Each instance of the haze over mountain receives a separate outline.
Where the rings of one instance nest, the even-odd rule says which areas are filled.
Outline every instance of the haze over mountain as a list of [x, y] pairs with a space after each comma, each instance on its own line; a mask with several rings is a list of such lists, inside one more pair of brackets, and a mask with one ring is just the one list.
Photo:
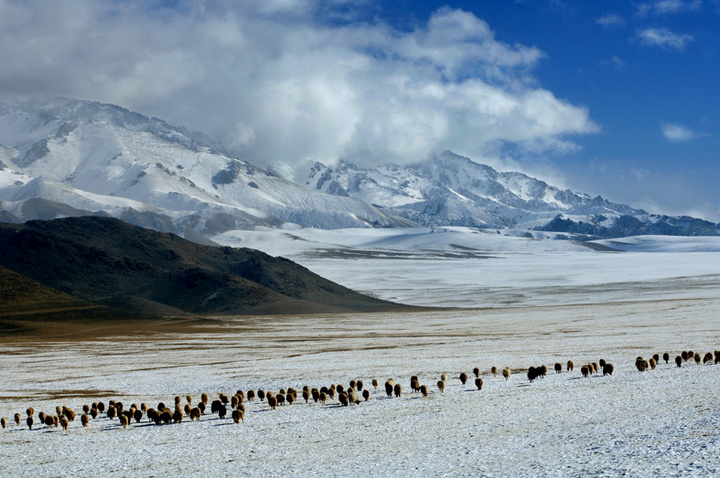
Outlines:
[[627, 236], [639, 234], [718, 235], [719, 225], [694, 218], [651, 215], [642, 210], [558, 188], [518, 172], [500, 172], [448, 151], [411, 165], [390, 165], [364, 168], [341, 160], [335, 168], [313, 162], [305, 172], [299, 169], [283, 174], [298, 180], [301, 186], [223, 151], [222, 147], [207, 137], [113, 105], [57, 98], [0, 103], [0, 220], [13, 222], [69, 216], [108, 215], [161, 231], [171, 231], [198, 242], [206, 242], [218, 234], [235, 229], [311, 227], [325, 229], [364, 227], [398, 227], [456, 225], [486, 228], [529, 230], [533, 229], [564, 232], [578, 238]]

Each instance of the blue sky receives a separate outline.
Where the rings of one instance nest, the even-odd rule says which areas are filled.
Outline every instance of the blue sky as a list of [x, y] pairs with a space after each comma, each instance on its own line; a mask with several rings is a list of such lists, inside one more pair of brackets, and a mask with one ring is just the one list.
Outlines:
[[330, 162], [343, 158], [365, 163], [417, 161], [446, 148], [501, 169], [521, 170], [560, 186], [660, 213], [694, 215], [720, 222], [720, 92], [720, 2], [716, 0], [579, 1], [531, 0], [448, 1], [248, 0], [0, 0], [0, 96], [59, 95], [110, 102], [212, 135], [247, 160], [261, 164], [315, 160]]

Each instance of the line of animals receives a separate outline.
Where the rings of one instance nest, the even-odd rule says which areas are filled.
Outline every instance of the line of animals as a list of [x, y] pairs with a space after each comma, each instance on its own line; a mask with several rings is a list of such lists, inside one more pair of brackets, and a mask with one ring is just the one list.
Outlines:
[[[144, 417], [158, 425], [182, 422], [186, 416], [192, 421], [199, 420], [208, 410], [221, 419], [226, 418], [230, 407], [230, 416], [235, 424], [244, 422], [246, 408], [244, 402], [266, 401], [270, 409], [275, 410], [278, 405], [292, 404], [298, 400], [298, 391], [292, 387], [278, 392], [259, 390], [238, 391], [232, 396], [222, 393], [211, 403], [208, 394], [202, 393], [199, 402], [193, 406], [193, 396], [186, 395], [184, 406], [180, 396], [174, 397], [174, 408], [169, 408], [161, 401], [156, 408], [149, 408], [146, 403], [132, 405], [126, 408], [121, 401], [110, 400], [106, 406], [103, 401], [83, 405], [80, 420], [83, 427], [89, 426], [90, 420], [105, 416], [111, 420], [117, 419], [124, 429], [133, 422], [140, 423]], [[362, 403], [360, 397], [368, 402], [372, 396], [361, 380], [351, 380], [347, 389], [341, 384], [318, 388], [303, 387], [301, 395], [306, 403], [311, 401], [324, 404], [337, 398], [339, 406]], [[57, 406], [54, 415], [40, 411], [35, 421], [35, 410], [31, 407], [25, 410], [25, 423], [31, 431], [37, 423], [50, 427], [61, 427], [65, 431], [76, 418], [74, 410], [66, 406]], [[720, 349], [702, 356], [698, 352], [684, 351], [674, 359], [676, 366], [680, 368], [684, 362], [693, 361], [697, 364], [720, 363]], [[612, 375], [614, 366], [602, 359], [582, 366], [580, 370], [583, 378], [602, 371], [603, 375]], [[656, 354], [648, 360], [638, 357], [634, 363], [640, 372], [655, 368], [660, 362], [660, 355]], [[384, 384], [385, 392], [388, 397], [402, 397], [402, 385], [389, 378]], [[410, 382], [411, 392], [419, 392], [426, 398], [430, 393], [430, 388], [420, 382], [417, 376], [412, 376]], [[531, 382], [548, 374], [548, 366], [527, 368], [527, 378]], [[477, 390], [482, 390], [483, 384], [479, 368], [475, 367], [473, 373], [475, 377], [474, 384]], [[449, 377], [445, 372], [437, 383], [438, 392], [444, 393]], [[512, 373], [511, 367], [506, 367], [500, 372], [507, 382]], [[13, 417], [16, 427], [21, 425], [22, 415], [16, 412]], [[457, 378], [465, 385], [470, 378], [463, 371]], [[576, 367], [571, 359], [566, 365], [566, 370], [571, 373]], [[562, 363], [556, 363], [553, 368], [556, 373], [562, 372]], [[372, 379], [371, 384], [376, 391], [379, 387], [378, 379]], [[0, 421], [3, 430], [9, 425], [4, 416]], [[671, 360], [667, 352], [661, 356], [666, 364]], [[498, 375], [498, 368], [492, 367], [490, 371], [494, 377]]]

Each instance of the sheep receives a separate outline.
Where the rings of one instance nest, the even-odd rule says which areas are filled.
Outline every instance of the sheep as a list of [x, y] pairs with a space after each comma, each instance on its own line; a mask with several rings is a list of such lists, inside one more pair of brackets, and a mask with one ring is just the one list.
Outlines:
[[675, 357], [675, 362], [678, 368], [681, 367], [683, 360], [681, 356], [680, 355]]
[[3, 429], [5, 429], [7, 425], [7, 422], [6, 418], [2, 417], [1, 419], [0, 417], [0, 427], [1, 425]]
[[587, 378], [589, 375], [589, 370], [587, 366], [585, 365], [584, 364], [581, 368], [581, 373], [583, 377]]
[[548, 369], [546, 365], [543, 365], [538, 368], [539, 374], [539, 376], [544, 378], [546, 375], [548, 371]]
[[[336, 388], [334, 384], [330, 386], [327, 391], [326, 394], [330, 399], [334, 399], [336, 391]], [[391, 378], [391, 381], [394, 385], [394, 380], [393, 382]]]
[[107, 410], [107, 417], [110, 419], [114, 419], [117, 415], [117, 409], [113, 406], [109, 406]]
[[477, 388], [477, 390], [481, 390], [483, 385], [483, 380], [479, 377], [475, 379], [475, 385]]
[[686, 351], [682, 351], [681, 353], [681, 357], [683, 361], [687, 361], [688, 357], [688, 352]]
[[38, 415], [39, 423], [44, 424], [45, 422], [46, 415], [45, 412], [41, 411]]
[[180, 396], [175, 396], [174, 399], [175, 406], [176, 405], [180, 404], [182, 399], [181, 398]]
[[288, 393], [286, 396], [286, 402], [290, 405], [292, 405], [294, 403], [296, 395], [292, 393]]
[[34, 421], [32, 416], [30, 415], [28, 415], [26, 421], [26, 423], [29, 429], [32, 430], [33, 422]]
[[227, 413], [227, 407], [224, 405], [226, 404], [221, 404], [220, 408], [218, 410], [218, 416], [220, 419], [224, 419], [226, 417]]
[[74, 410], [64, 406], [63, 409], [63, 415], [71, 422], [75, 420], [76, 415], [74, 411]]
[[199, 408], [197, 407], [193, 407], [190, 411], [189, 415], [192, 422], [196, 420], [199, 421], [201, 417], [201, 412]]
[[[474, 367], [473, 370], [474, 375], [477, 377], [479, 377], [480, 371], [478, 367]], [[496, 367], [493, 366], [490, 371], [494, 374], [492, 375], [496, 375], [497, 371]], [[493, 371], [494, 369], [494, 373]]]
[[592, 362], [592, 364], [593, 372], [595, 373], [599, 372], [600, 368], [599, 364], [596, 362]]
[[372, 379], [371, 383], [375, 390], [377, 390], [379, 383], [377, 379]]
[[660, 359], [660, 358], [659, 354], [655, 353], [657, 354], [654, 354], [652, 358], [655, 360], [656, 364], [659, 363]]
[[357, 391], [363, 391], [364, 387], [364, 384], [362, 380], [357, 380], [356, 385], [357, 387]]
[[86, 413], [81, 416], [81, 423], [83, 427], [87, 427], [89, 423], [90, 417], [87, 413]]
[[255, 398], [255, 391], [253, 390], [249, 390], [247, 393], [247, 400], [249, 401], [253, 401]]
[[286, 400], [286, 395], [283, 393], [279, 393], [276, 395], [277, 403], [278, 405], [282, 406], [285, 404]]
[[643, 372], [647, 370], [648, 366], [649, 366], [648, 361], [644, 360], [640, 359], [642, 360], [636, 360], [635, 364], [638, 371]]
[[345, 392], [344, 386], [342, 384], [338, 384], [336, 388], [337, 394]]
[[402, 389], [401, 385], [399, 383], [394, 385], [394, 393], [397, 398], [401, 397]]
[[64, 431], [67, 431], [69, 425], [69, 421], [67, 417], [63, 416], [60, 419], [60, 424]]
[[232, 409], [236, 409], [238, 404], [239, 404], [239, 399], [237, 395], [233, 395], [231, 398], [231, 407]]
[[412, 392], [414, 392], [419, 391], [420, 385], [419, 380], [417, 376], [412, 376], [411, 379], [410, 385]]
[[32, 417], [34, 414], [34, 408], [30, 407], [31, 408], [26, 409], [26, 414], [28, 417]]
[[98, 415], [98, 409], [96, 408], [91, 408], [90, 412], [90, 416], [94, 419], [96, 419]]
[[715, 352], [714, 350], [714, 363], [716, 364], [720, 363], [720, 350], [716, 350]]
[[505, 381], [509, 380], [510, 374], [511, 376], [512, 371], [510, 367], [505, 367], [502, 372], [503, 377], [507, 380]]
[[59, 418], [56, 414], [55, 416], [52, 416], [53, 424], [53, 426], [57, 428], [59, 425]]
[[385, 390], [388, 397], [391, 397], [393, 392], [393, 385], [389, 380], [385, 382]]
[[170, 410], [166, 409], [160, 413], [160, 420], [165, 424], [170, 424], [172, 420], [172, 414]]
[[559, 363], [555, 363], [554, 368], [556, 374], [561, 372], [562, 370], [562, 365]]
[[708, 352], [709, 353], [706, 353], [703, 359], [703, 364], [712, 363], [713, 361], [713, 357], [712, 353]]
[[86, 404], [85, 403], [82, 407], [84, 413], [87, 414], [88, 414], [90, 410], [90, 406]]
[[443, 373], [441, 376], [441, 380], [447, 382], [448, 378], [448, 377], [447, 373]]
[[202, 415], [203, 414], [206, 408], [206, 406], [205, 402], [202, 402], [202, 401], [198, 403], [197, 407], [200, 411]]
[[321, 403], [324, 404], [326, 403], [328, 396], [326, 392], [320, 392], [319, 396], [318, 398]]
[[15, 413], [14, 416], [14, 420], [17, 426], [19, 426], [20, 425], [21, 417], [20, 413]]
[[356, 405], [360, 403], [359, 397], [358, 396], [356, 392], [353, 388], [349, 388], [347, 393], [350, 403], [356, 404]]
[[129, 421], [127, 416], [122, 414], [121, 414], [119, 418], [121, 426], [124, 428], [127, 428]]
[[192, 406], [192, 396], [188, 394], [185, 398], [186, 398], [187, 403]]
[[696, 364], [699, 365], [700, 365], [701, 361], [701, 357], [700, 353], [695, 353], [693, 357]]
[[[192, 408], [190, 404], [186, 403], [183, 409], [184, 414], [189, 416], [190, 412]], [[142, 417], [142, 412], [140, 412], [140, 416]], [[135, 411], [138, 412], [139, 412], [139, 410]]]
[[612, 375], [614, 369], [613, 365], [609, 363], [605, 363], [602, 370], [603, 372], [603, 376], [608, 375]]
[[341, 405], [344, 406], [348, 406], [349, 402], [349, 399], [347, 394], [343, 391], [342, 391], [338, 393], [338, 399]]
[[461, 373], [459, 377], [460, 380], [463, 385], [465, 385], [467, 381], [467, 375], [465, 373]]
[[160, 414], [153, 408], [149, 408], [146, 413], [147, 416], [149, 421], [155, 422], [157, 426], [158, 425], [160, 424]]
[[654, 358], [650, 358], [648, 361], [650, 368], [654, 370], [656, 365], [656, 360]]
[[100, 401], [102, 402], [98, 402], [97, 407], [96, 407], [99, 413], [103, 413], [105, 410], [105, 406], [104, 402]]
[[668, 352], [664, 352], [666, 353], [663, 353], [663, 359], [668, 365], [669, 361], [670, 356]]
[[429, 391], [427, 385], [421, 385], [420, 390], [420, 391], [423, 396], [423, 397], [427, 397], [429, 393]]
[[119, 401], [114, 404], [116, 405], [114, 405], [118, 413], [121, 413], [123, 410], [124, 406], [122, 402]]
[[[364, 389], [362, 392], [362, 395], [363, 397], [366, 402], [369, 401], [370, 395], [370, 393], [368, 389]], [[422, 388], [421, 386], [421, 390], [422, 392]]]
[[278, 403], [278, 401], [276, 397], [274, 395], [270, 394], [267, 396], [267, 400], [268, 404], [272, 410], [275, 410]]
[[306, 389], [304, 389], [302, 394], [303, 398], [307, 404], [308, 403], [309, 403], [310, 396], [310, 392]]
[[206, 404], [209, 400], [209, 395], [208, 397], [207, 393], [201, 393], [201, 402], [202, 402]]
[[445, 381], [441, 380], [440, 379], [437, 383], [437, 386], [440, 391], [440, 392], [444, 394], [445, 385]]
[[351, 388], [355, 389], [357, 385], [356, 381], [354, 380], [350, 380], [349, 384], [349, 388]]
[[46, 415], [44, 418], [43, 423], [48, 427], [53, 427], [55, 423], [53, 417], [50, 415]]
[[[321, 392], [316, 388], [312, 388], [311, 391], [311, 395], [313, 399], [313, 400], [316, 404], [319, 400], [320, 394]], [[326, 393], [327, 395], [327, 392], [323, 392]]]
[[572, 360], [568, 360], [566, 367], [569, 372], [572, 372], [574, 369], [574, 363]]
[[220, 393], [219, 396], [220, 401], [226, 406], [229, 401], [229, 399], [227, 395], [223, 393]]
[[143, 411], [140, 409], [136, 409], [133, 414], [133, 418], [135, 419], [136, 423], [140, 423], [142, 419], [143, 415]]
[[241, 420], [244, 424], [244, 413], [242, 410], [236, 409], [232, 411], [232, 419], [234, 423], [239, 424]]

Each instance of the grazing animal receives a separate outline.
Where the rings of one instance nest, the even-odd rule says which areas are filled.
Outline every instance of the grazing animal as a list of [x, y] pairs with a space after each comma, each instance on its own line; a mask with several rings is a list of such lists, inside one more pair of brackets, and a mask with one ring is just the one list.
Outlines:
[[239, 424], [241, 420], [242, 421], [244, 422], [244, 413], [243, 411], [238, 409], [234, 409], [232, 412], [232, 419], [234, 423]]
[[[211, 404], [211, 413], [217, 413], [221, 406], [223, 406], [223, 404], [221, 400], [214, 400]], [[157, 407], [160, 408], [162, 407]]]
[[363, 391], [364, 385], [362, 380], [357, 380], [356, 385], [358, 391]]
[[344, 406], [348, 406], [349, 402], [349, 400], [347, 394], [343, 391], [342, 391], [338, 393], [338, 399], [341, 405]]
[[572, 372], [574, 369], [574, 362], [571, 360], [570, 359], [567, 363], [566, 367], [568, 371]]
[[649, 365], [648, 362], [640, 357], [639, 356], [635, 363], [636, 367], [638, 371], [642, 372], [646, 371]]
[[[603, 368], [607, 362], [606, 361], [605, 359], [600, 359], [599, 362], [600, 369], [604, 369]], [[657, 358], [656, 361], [657, 363]]]
[[527, 374], [528, 379], [532, 382], [533, 381], [537, 378], [538, 374], [538, 372], [535, 367], [531, 366], [532, 367], [529, 367]]
[[268, 404], [272, 410], [275, 410], [278, 403], [278, 402], [277, 398], [273, 395], [269, 395], [268, 394], [267, 399]]
[[562, 370], [562, 365], [559, 363], [555, 363], [554, 368], [554, 369], [556, 373], [560, 373]]
[[372, 379], [371, 385], [377, 390], [379, 383], [377, 379]]
[[677, 367], [681, 367], [683, 360], [681, 356], [676, 356], [675, 361]]
[[720, 350], [716, 350], [715, 352], [714, 350], [714, 363], [716, 364], [720, 363]]
[[654, 358], [650, 358], [648, 361], [650, 368], [654, 370], [656, 365], [656, 360]]
[[34, 421], [32, 416], [28, 416], [26, 420], [26, 423], [29, 429], [32, 430], [33, 422]]
[[318, 399], [322, 404], [326, 404], [326, 403], [328, 396], [326, 392], [320, 392]]
[[89, 423], [90, 417], [87, 413], [81, 416], [81, 423], [83, 427], [87, 427]]
[[7, 421], [4, 417], [0, 419], [0, 425], [1, 425], [3, 429], [5, 429], [7, 425]]
[[202, 414], [199, 408], [197, 407], [193, 407], [190, 411], [189, 415], [191, 420], [191, 421], [200, 420]]
[[584, 364], [581, 368], [581, 373], [586, 379], [589, 375], [589, 370], [587, 366], [585, 365]]
[[202, 401], [198, 403], [197, 407], [201, 412], [201, 414], [205, 412], [206, 406], [205, 402], [202, 402]]
[[192, 396], [190, 395], [186, 395], [186, 400], [188, 404], [192, 405]]
[[247, 393], [247, 400], [249, 401], [253, 401], [255, 397], [255, 391], [253, 390], [249, 390]]
[[[26, 409], [26, 414], [28, 417], [32, 417], [34, 414], [34, 408], [30, 407], [31, 408]], [[59, 412], [58, 414], [60, 414]]]
[[609, 363], [605, 363], [605, 364], [603, 367], [603, 376], [608, 375], [612, 375], [614, 369], [613, 365]]
[[475, 385], [477, 388], [477, 390], [481, 390], [483, 385], [483, 380], [479, 377], [475, 379]]
[[388, 397], [391, 397], [393, 392], [393, 385], [389, 380], [385, 382], [385, 390]]
[[114, 419], [117, 415], [117, 409], [113, 406], [109, 406], [107, 410], [107, 417], [110, 419]]
[[414, 392], [419, 391], [420, 385], [419, 380], [417, 376], [412, 376], [410, 384], [412, 392]]
[[543, 378], [546, 376], [548, 369], [546, 365], [543, 365], [536, 369], [537, 371], [538, 369], [538, 376]]
[[441, 376], [441, 380], [447, 382], [448, 378], [448, 375], [445, 373], [444, 372]]
[[[473, 370], [474, 375], [477, 377], [479, 377], [480, 371], [478, 367], [474, 367]], [[497, 371], [496, 367], [493, 366], [491, 369], [491, 372], [493, 372], [493, 375], [496, 375]], [[494, 373], [493, 371], [494, 369]]]
[[714, 362], [713, 361], [713, 357], [712, 353], [708, 352], [709, 353], [706, 353], [703, 359], [703, 363], [705, 364]]
[[[369, 401], [370, 395], [370, 393], [368, 389], [366, 389], [362, 391], [362, 394], [365, 401]], [[422, 392], [422, 388], [421, 386], [421, 390]]]
[[84, 413], [86, 414], [89, 413], [90, 409], [90, 406], [86, 404], [84, 404], [82, 408]]
[[593, 362], [592, 364], [593, 372], [596, 373], [600, 370], [599, 364], [597, 362]]
[[444, 394], [445, 385], [445, 381], [441, 380], [440, 379], [437, 383], [437, 386], [440, 391]]
[[175, 396], [174, 401], [174, 402], [176, 405], [180, 404], [182, 399], [181, 398], [180, 396]]
[[97, 407], [96, 407], [99, 412], [99, 413], [103, 413], [105, 410], [105, 406], [104, 402], [100, 401], [102, 402], [98, 402]]
[[172, 414], [170, 410], [168, 409], [164, 409], [160, 415], [160, 420], [165, 424], [169, 424], [172, 420]]
[[221, 404], [220, 408], [218, 410], [218, 416], [220, 419], [224, 419], [226, 417], [227, 413], [227, 407], [224, 405], [226, 404]]
[[356, 381], [354, 380], [350, 380], [349, 384], [349, 388], [351, 388], [355, 389], [357, 385]]
[[460, 380], [463, 385], [466, 384], [467, 380], [467, 375], [465, 373], [461, 373], [459, 377]]
[[286, 402], [290, 405], [292, 405], [295, 400], [296, 395], [293, 393], [288, 393], [286, 396]]
[[123, 414], [121, 414], [119, 418], [121, 426], [124, 428], [127, 428], [129, 421], [127, 416]]
[[700, 353], [695, 353], [693, 357], [696, 364], [699, 365], [701, 362], [701, 357]]
[[55, 425], [53, 416], [49, 415], [46, 415], [44, 418], [43, 422], [47, 427], [51, 427]]
[[205, 403], [206, 405], [209, 400], [209, 395], [208, 397], [207, 393], [202, 393], [201, 396], [201, 401]]
[[665, 352], [664, 354], [663, 352], [663, 359], [666, 363], [667, 365], [669, 362], [669, 357], [670, 359], [669, 353]]
[[14, 420], [17, 426], [19, 426], [20, 425], [21, 417], [20, 413], [15, 413], [14, 416]]
[[394, 393], [396, 397], [400, 397], [402, 392], [402, 388], [400, 384], [399, 383], [394, 385]]
[[283, 393], [278, 393], [276, 396], [278, 405], [282, 406], [283, 405], [285, 404], [286, 400], [286, 395]]
[[240, 402], [238, 397], [237, 395], [233, 395], [231, 398], [231, 409], [236, 409]]
[[60, 424], [64, 431], [67, 431], [69, 425], [69, 421], [66, 416], [62, 416], [61, 418], [60, 416]]
[[[317, 403], [319, 400], [320, 394], [321, 392], [316, 388], [312, 388], [311, 391], [311, 395], [315, 403]], [[323, 392], [326, 393], [327, 395], [327, 392]]]
[[134, 420], [135, 418], [136, 423], [140, 423], [142, 419], [143, 415], [143, 411], [140, 409], [135, 409], [133, 415]]
[[503, 377], [507, 380], [506, 381], [508, 380], [512, 372], [513, 371], [509, 368], [511, 367], [505, 367], [502, 372]]
[[422, 392], [423, 397], [427, 397], [429, 393], [429, 391], [427, 385], [421, 385], [420, 390], [421, 394]]
[[227, 395], [223, 393], [219, 393], [219, 398], [224, 405], [226, 405], [229, 401], [229, 399]]
[[303, 398], [307, 404], [308, 403], [309, 403], [310, 396], [310, 392], [306, 389], [304, 389], [302, 393]]
[[347, 392], [349, 402], [358, 405], [360, 402], [359, 398], [356, 392], [353, 388], [349, 388]]
[[336, 388], [337, 394], [345, 392], [344, 386], [342, 384], [338, 384]]
[[681, 353], [681, 357], [683, 361], [687, 361], [688, 359], [688, 352], [686, 351], [682, 351]]
[[39, 423], [44, 424], [45, 422], [46, 415], [45, 412], [42, 411], [38, 413]]
[[96, 408], [91, 408], [90, 412], [90, 416], [94, 419], [96, 419], [98, 415], [98, 409]]

